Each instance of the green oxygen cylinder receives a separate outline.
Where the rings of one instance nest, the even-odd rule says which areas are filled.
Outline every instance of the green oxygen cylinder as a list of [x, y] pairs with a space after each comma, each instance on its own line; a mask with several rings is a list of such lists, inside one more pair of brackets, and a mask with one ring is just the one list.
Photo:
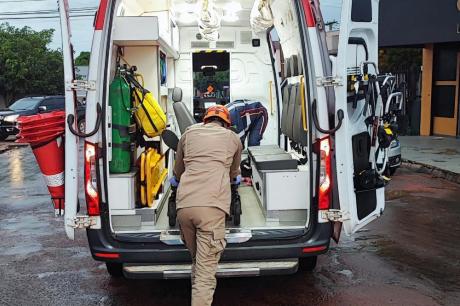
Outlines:
[[111, 106], [112, 116], [112, 158], [109, 164], [109, 169], [110, 173], [128, 173], [131, 169], [131, 137], [129, 133], [129, 128], [131, 124], [131, 107], [130, 89], [129, 85], [124, 78], [117, 74], [110, 85], [109, 90], [109, 105]]

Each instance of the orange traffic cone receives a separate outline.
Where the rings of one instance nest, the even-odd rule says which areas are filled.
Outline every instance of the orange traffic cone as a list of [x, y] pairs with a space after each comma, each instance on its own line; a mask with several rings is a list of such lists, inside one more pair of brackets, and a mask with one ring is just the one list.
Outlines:
[[64, 143], [62, 137], [59, 137], [42, 145], [32, 146], [32, 149], [40, 169], [43, 175], [54, 204], [55, 214], [56, 216], [60, 216], [64, 214], [64, 197], [65, 193], [64, 184]]

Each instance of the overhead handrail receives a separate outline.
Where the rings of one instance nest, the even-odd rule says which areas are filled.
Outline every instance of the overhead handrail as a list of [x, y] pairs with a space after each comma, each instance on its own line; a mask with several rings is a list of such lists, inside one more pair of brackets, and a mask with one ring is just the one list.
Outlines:
[[304, 76], [301, 76], [300, 82], [301, 98], [301, 105], [302, 119], [302, 123], [304, 131], [306, 132], [308, 131], [307, 124], [306, 116], [305, 97], [304, 78]]

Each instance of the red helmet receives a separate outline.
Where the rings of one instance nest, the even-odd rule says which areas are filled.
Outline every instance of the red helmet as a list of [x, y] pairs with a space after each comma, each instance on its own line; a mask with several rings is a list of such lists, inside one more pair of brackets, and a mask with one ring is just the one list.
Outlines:
[[209, 122], [211, 118], [216, 117], [221, 119], [222, 120], [229, 126], [231, 125], [230, 113], [228, 109], [225, 106], [221, 105], [217, 105], [208, 108], [205, 115], [203, 120], [205, 124]]

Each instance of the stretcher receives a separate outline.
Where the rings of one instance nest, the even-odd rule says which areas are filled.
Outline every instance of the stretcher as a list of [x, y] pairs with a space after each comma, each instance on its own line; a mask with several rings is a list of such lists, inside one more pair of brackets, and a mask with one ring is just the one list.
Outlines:
[[140, 172], [140, 199], [142, 207], [152, 207], [155, 199], [158, 194], [163, 183], [168, 173], [165, 167], [165, 159], [163, 155], [158, 154], [155, 149], [149, 148], [141, 154], [139, 162]]

